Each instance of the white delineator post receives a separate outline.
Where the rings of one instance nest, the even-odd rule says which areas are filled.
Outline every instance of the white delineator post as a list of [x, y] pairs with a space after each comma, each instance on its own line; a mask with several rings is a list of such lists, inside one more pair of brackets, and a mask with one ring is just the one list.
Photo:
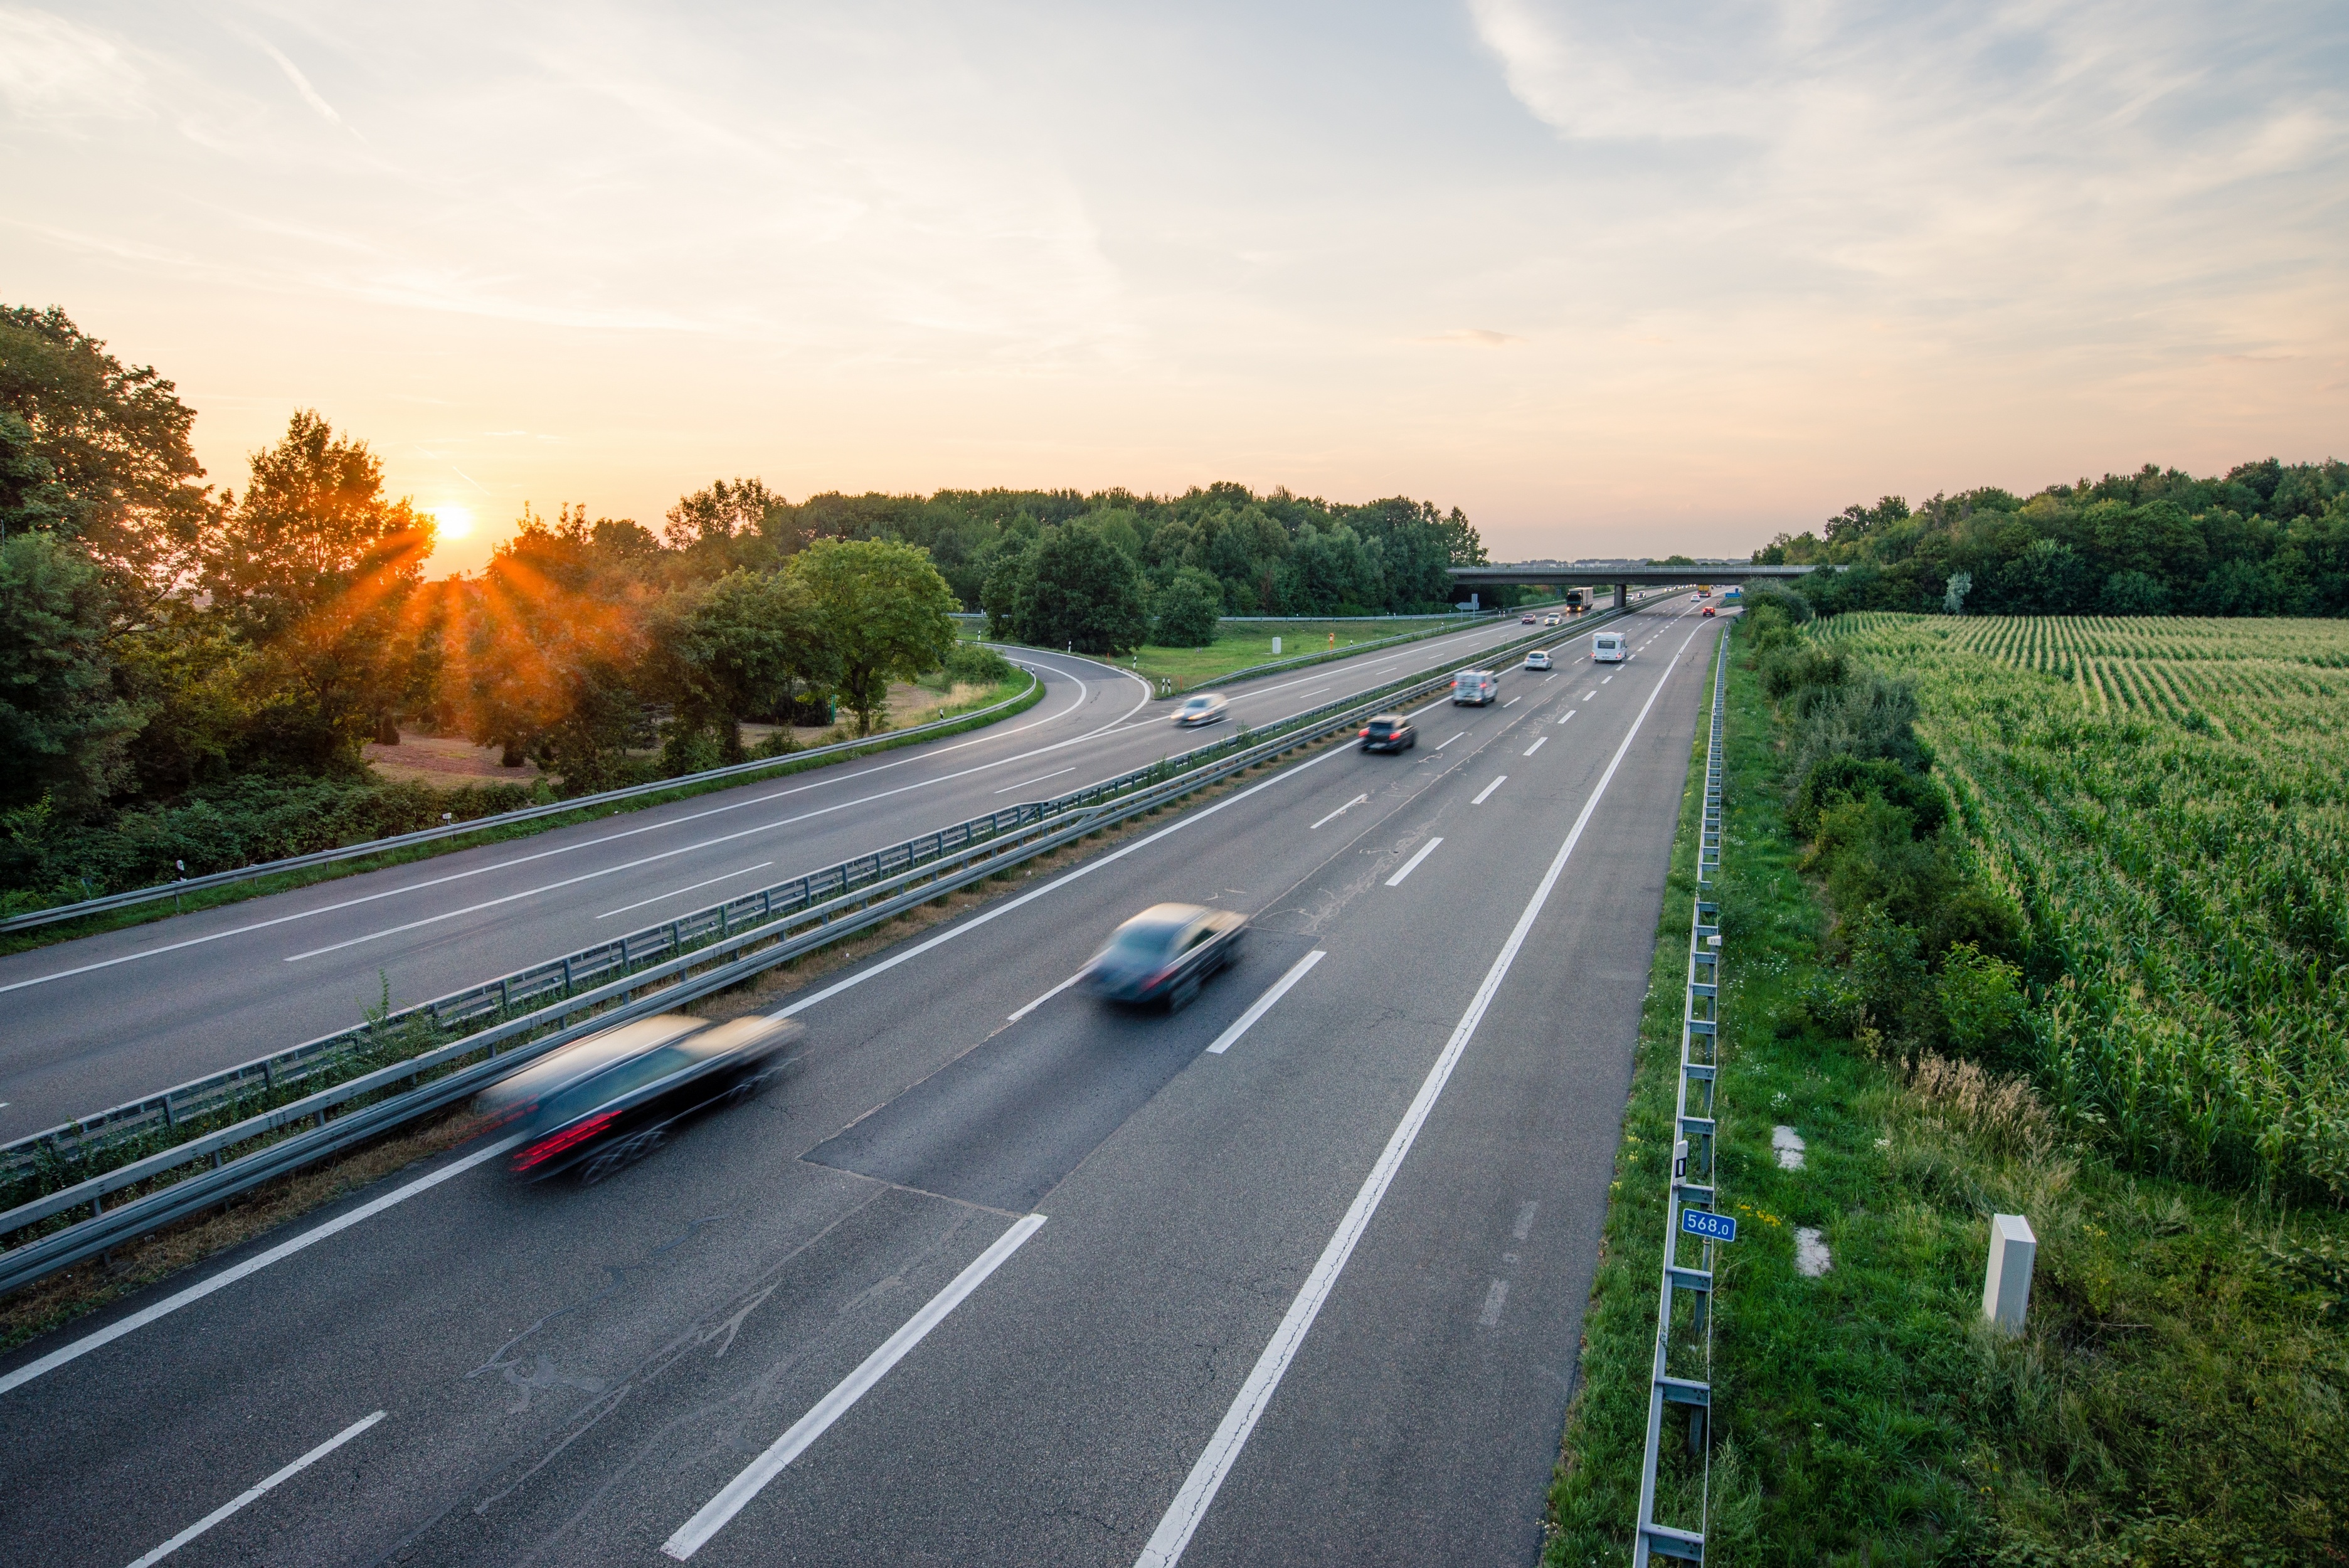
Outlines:
[[2024, 1326], [2036, 1246], [2035, 1236], [2025, 1216], [2012, 1214], [1993, 1215], [1982, 1305], [1983, 1315], [2012, 1336], [2020, 1334]]

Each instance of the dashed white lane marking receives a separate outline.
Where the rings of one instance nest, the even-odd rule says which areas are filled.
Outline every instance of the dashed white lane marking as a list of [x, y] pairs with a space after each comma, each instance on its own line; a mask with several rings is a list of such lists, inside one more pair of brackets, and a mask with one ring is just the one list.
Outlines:
[[1327, 954], [1325, 950], [1314, 950], [1301, 958], [1207, 1047], [1208, 1054], [1224, 1054], [1276, 1005], [1286, 993]]
[[230, 1516], [383, 1420], [387, 1412], [378, 1410], [357, 1422], [134, 1561], [129, 1568], [150, 1568]]
[[1439, 752], [1458, 739], [1464, 738], [1465, 732], [1460, 732], [1439, 745], [1434, 749]]
[[664, 900], [695, 891], [757, 871], [770, 868], [776, 862], [770, 861], [744, 868], [645, 899], [597, 915], [599, 920], [627, 913]]
[[1066, 768], [996, 790], [991, 792], [998, 795], [1030, 787], [1033, 785], [1076, 770], [1076, 765]]
[[1341, 806], [1331, 811], [1310, 825], [1309, 830], [1313, 830], [1350, 810], [1353, 806], [1368, 801], [1367, 792], [1359, 794]]
[[660, 1550], [674, 1560], [688, 1560], [881, 1379], [933, 1329], [1046, 1222], [1046, 1216], [1032, 1213], [1020, 1219], [765, 1451], [673, 1533]]
[[1540, 737], [1536, 738], [1531, 746], [1527, 748], [1522, 755], [1529, 758], [1544, 745], [1548, 738], [1545, 737]]
[[1508, 1291], [1508, 1282], [1503, 1279], [1494, 1278], [1489, 1287], [1478, 1320], [1480, 1326], [1494, 1327], [1498, 1324]]
[[1558, 725], [1562, 725], [1574, 717], [1578, 710], [1568, 709], [1555, 722]]
[[1506, 779], [1506, 775], [1496, 776], [1491, 783], [1472, 800], [1472, 805], [1481, 806]]
[[1016, 1022], [1055, 996], [1064, 992], [1082, 978], [1084, 972], [1081, 970], [1042, 994], [1008, 1016], [1007, 1022]]
[[1391, 888], [1398, 886], [1444, 841], [1439, 836], [1431, 839], [1386, 881], [1385, 885]]

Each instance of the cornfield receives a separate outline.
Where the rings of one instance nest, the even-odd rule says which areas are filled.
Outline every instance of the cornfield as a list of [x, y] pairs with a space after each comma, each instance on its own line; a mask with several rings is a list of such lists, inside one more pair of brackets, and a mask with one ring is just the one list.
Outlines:
[[2095, 1120], [2133, 1160], [2179, 1174], [2349, 1202], [2349, 623], [2323, 621], [2060, 618], [1970, 619], [1861, 613], [1815, 624], [1810, 630], [1868, 665], [1913, 680], [1953, 808], [1982, 871], [2016, 899], [2064, 968], [2036, 1017], [2041, 1074], [2063, 1103]]

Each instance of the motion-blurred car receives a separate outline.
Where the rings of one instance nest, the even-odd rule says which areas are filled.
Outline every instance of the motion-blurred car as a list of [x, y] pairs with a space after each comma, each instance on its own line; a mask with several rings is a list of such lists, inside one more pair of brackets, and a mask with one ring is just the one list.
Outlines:
[[1707, 603], [1702, 610], [1702, 614], [1704, 618], [1713, 618], [1716, 615], [1715, 606]]
[[1549, 627], [1557, 626], [1563, 624], [1564, 618], [1560, 614], [1553, 613], [1543, 617], [1541, 624], [1544, 627]]
[[1361, 750], [1398, 752], [1416, 747], [1417, 731], [1407, 717], [1398, 714], [1377, 715], [1369, 719], [1359, 733]]
[[1537, 624], [1537, 617], [1531, 615], [1521, 616], [1520, 624], [1529, 625]]
[[1081, 972], [1083, 987], [1106, 1000], [1139, 1005], [1163, 1002], [1170, 1012], [1179, 1010], [1195, 997], [1205, 980], [1236, 958], [1247, 928], [1247, 919], [1238, 913], [1179, 903], [1161, 903], [1123, 923]]
[[1497, 698], [1498, 681], [1496, 673], [1489, 670], [1464, 670], [1454, 675], [1450, 700], [1455, 705], [1487, 706]]
[[781, 1070], [785, 1047], [804, 1031], [797, 1023], [754, 1016], [719, 1024], [679, 1015], [666, 1015], [623, 1025], [564, 1047], [482, 1092], [474, 1103], [500, 1127], [519, 1125], [523, 1136], [508, 1162], [512, 1176], [526, 1182], [574, 1171], [583, 1184], [594, 1184], [659, 1148], [682, 1120], [701, 1109], [750, 1099]]
[[1522, 666], [1528, 671], [1547, 671], [1553, 668], [1551, 657], [1547, 651], [1537, 649], [1528, 653]]
[[1703, 599], [1706, 595], [1702, 592], [1691, 593], [1690, 598], [1692, 602]]
[[1206, 693], [1189, 697], [1178, 707], [1174, 716], [1174, 722], [1179, 727], [1197, 727], [1219, 721], [1226, 717], [1227, 700], [1219, 694]]

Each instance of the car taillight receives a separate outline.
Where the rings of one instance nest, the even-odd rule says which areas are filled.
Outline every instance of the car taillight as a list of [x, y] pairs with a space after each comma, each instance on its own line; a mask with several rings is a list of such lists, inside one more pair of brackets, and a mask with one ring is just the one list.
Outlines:
[[513, 1169], [517, 1171], [526, 1171], [595, 1135], [616, 1119], [618, 1112], [598, 1114], [539, 1141], [518, 1153], [514, 1159]]
[[1368, 727], [1360, 731], [1359, 738], [1368, 738], [1371, 732]]

